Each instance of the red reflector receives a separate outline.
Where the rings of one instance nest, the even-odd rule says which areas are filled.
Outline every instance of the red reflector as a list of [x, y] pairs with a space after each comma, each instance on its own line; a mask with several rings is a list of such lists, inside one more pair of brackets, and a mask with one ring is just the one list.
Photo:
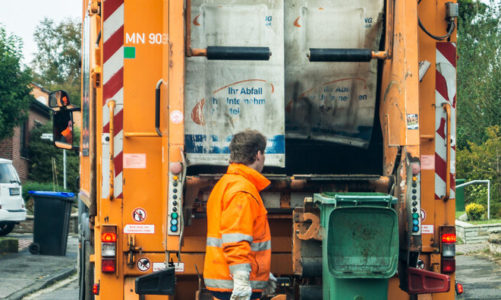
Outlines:
[[445, 233], [447, 234], [442, 234], [442, 242], [445, 243], [456, 243], [456, 234], [452, 233]]
[[105, 273], [114, 273], [116, 269], [116, 263], [115, 259], [103, 259], [102, 262], [102, 272]]
[[93, 287], [92, 291], [94, 295], [99, 295], [99, 288], [100, 288], [98, 283], [95, 283], [93, 286]]
[[457, 295], [460, 295], [464, 293], [464, 289], [462, 284], [460, 283], [456, 283], [456, 291]]
[[445, 274], [454, 273], [455, 271], [456, 266], [455, 263], [455, 259], [443, 258], [442, 257], [441, 272]]
[[104, 232], [106, 233], [102, 233], [102, 242], [116, 242], [116, 237], [117, 239], [116, 233], [112, 232]]

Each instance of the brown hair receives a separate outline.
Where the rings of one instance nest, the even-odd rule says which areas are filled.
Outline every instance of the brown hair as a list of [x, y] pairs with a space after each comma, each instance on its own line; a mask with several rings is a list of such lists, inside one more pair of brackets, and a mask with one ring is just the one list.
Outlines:
[[247, 165], [251, 164], [255, 161], [258, 151], [262, 151], [263, 155], [266, 147], [266, 138], [259, 131], [247, 129], [234, 135], [231, 141], [229, 146], [230, 152], [230, 163], [239, 163]]

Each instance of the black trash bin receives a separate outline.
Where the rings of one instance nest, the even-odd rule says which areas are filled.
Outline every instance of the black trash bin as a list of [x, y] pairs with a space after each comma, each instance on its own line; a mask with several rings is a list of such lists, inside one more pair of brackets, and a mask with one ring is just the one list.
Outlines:
[[66, 255], [67, 241], [72, 202], [76, 199], [73, 193], [61, 192], [29, 191], [29, 193], [34, 199], [34, 218], [33, 243], [29, 246], [29, 250], [32, 254], [53, 255], [62, 256]]

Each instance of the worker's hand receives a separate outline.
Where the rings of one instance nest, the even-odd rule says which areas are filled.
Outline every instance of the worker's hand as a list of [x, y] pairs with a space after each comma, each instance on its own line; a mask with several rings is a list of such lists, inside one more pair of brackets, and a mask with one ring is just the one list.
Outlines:
[[230, 299], [233, 300], [250, 300], [250, 298], [252, 294], [252, 290], [249, 277], [249, 272], [247, 271], [236, 271], [233, 275], [233, 291]]
[[263, 292], [263, 296], [271, 296], [275, 294], [275, 290], [277, 285], [277, 280], [275, 276], [270, 272], [269, 277], [269, 279], [265, 288]]

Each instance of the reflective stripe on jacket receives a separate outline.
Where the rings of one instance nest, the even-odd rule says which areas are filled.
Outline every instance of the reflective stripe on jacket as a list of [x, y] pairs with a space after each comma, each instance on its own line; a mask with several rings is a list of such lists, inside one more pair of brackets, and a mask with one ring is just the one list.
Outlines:
[[233, 281], [231, 275], [236, 271], [241, 270], [250, 271], [251, 286], [254, 291], [262, 291], [266, 286], [269, 277], [271, 260], [271, 238], [266, 209], [259, 194], [259, 192], [269, 185], [270, 181], [254, 169], [241, 164], [231, 164], [228, 168], [227, 172], [218, 182], [211, 193], [207, 203], [207, 234], [206, 253], [204, 267], [204, 279], [207, 289], [215, 291], [233, 291]]

